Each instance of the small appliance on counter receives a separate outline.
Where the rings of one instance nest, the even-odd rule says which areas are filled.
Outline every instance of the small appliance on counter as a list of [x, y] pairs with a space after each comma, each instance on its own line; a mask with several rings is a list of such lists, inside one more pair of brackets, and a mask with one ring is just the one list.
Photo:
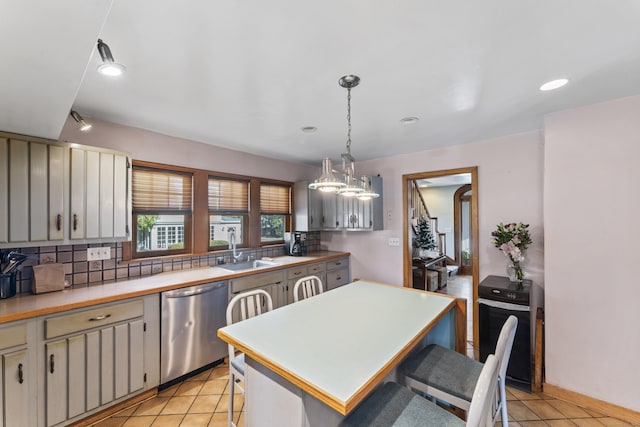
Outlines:
[[306, 247], [304, 246], [302, 234], [301, 232], [292, 232], [293, 238], [290, 244], [290, 249], [289, 254], [292, 256], [303, 256], [306, 251]]

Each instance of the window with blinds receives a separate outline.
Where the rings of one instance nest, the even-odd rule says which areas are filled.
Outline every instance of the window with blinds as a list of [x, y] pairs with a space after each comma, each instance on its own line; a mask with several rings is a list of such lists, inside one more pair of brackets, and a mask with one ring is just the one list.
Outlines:
[[249, 181], [244, 181], [215, 178], [209, 178], [208, 187], [208, 204], [210, 212], [229, 213], [248, 213], [249, 209]]
[[134, 212], [191, 212], [192, 208], [192, 176], [190, 175], [158, 170], [142, 169], [138, 169], [134, 167], [132, 181], [132, 200]]
[[209, 233], [210, 240], [209, 245], [210, 249], [228, 249], [233, 233], [235, 235], [236, 247], [246, 246], [248, 235], [249, 197], [250, 181], [209, 177], [208, 184]]
[[291, 186], [287, 185], [280, 185], [274, 184], [260, 183], [260, 203], [261, 225], [261, 244], [269, 244], [278, 243], [284, 241], [284, 234], [289, 217], [291, 213]]
[[272, 214], [287, 215], [291, 214], [291, 187], [289, 186], [268, 184], [260, 184], [260, 210], [261, 214]]
[[132, 203], [134, 223], [136, 224], [134, 238], [133, 253], [134, 257], [181, 253], [187, 252], [190, 248], [190, 241], [191, 233], [184, 230], [190, 230], [192, 209], [193, 187], [191, 174], [158, 169], [144, 168], [134, 166], [132, 176]]

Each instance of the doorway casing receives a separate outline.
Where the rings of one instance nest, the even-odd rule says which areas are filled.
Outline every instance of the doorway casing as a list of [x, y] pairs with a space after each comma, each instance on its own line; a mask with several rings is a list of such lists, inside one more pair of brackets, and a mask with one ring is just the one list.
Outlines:
[[471, 174], [471, 190], [473, 196], [471, 200], [471, 229], [472, 267], [473, 289], [473, 342], [474, 348], [478, 348], [479, 340], [477, 298], [478, 300], [479, 268], [478, 207], [478, 183], [477, 166], [471, 167], [416, 173], [403, 175], [402, 185], [403, 191], [403, 285], [406, 287], [412, 287], [412, 243], [409, 237], [410, 224], [409, 223], [409, 191], [411, 182], [417, 180], [467, 173]]

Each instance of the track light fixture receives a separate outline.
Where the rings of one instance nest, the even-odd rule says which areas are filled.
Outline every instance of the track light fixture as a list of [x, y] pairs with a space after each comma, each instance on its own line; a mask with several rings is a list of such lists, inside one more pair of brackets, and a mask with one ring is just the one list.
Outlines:
[[106, 76], [114, 77], [122, 75], [126, 71], [126, 67], [123, 65], [115, 62], [110, 49], [109, 46], [100, 39], [98, 39], [97, 46], [98, 51], [103, 62], [98, 68], [98, 71], [102, 74]]
[[92, 128], [92, 125], [86, 122], [83, 118], [77, 111], [73, 110], [70, 111], [70, 115], [79, 125], [79, 129], [82, 131], [87, 131]]

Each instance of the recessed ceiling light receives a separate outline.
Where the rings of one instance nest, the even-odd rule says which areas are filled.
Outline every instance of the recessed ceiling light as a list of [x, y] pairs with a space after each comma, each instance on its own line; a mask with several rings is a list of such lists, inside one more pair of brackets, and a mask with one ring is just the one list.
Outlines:
[[420, 118], [416, 117], [405, 117], [401, 119], [400, 122], [404, 124], [413, 124], [418, 122]]
[[305, 126], [301, 128], [302, 131], [308, 133], [312, 133], [317, 131], [317, 127], [313, 126]]
[[552, 80], [545, 83], [540, 86], [539, 90], [544, 91], [549, 91], [557, 89], [564, 86], [568, 83], [569, 80], [565, 78], [561, 78], [561, 79]]

